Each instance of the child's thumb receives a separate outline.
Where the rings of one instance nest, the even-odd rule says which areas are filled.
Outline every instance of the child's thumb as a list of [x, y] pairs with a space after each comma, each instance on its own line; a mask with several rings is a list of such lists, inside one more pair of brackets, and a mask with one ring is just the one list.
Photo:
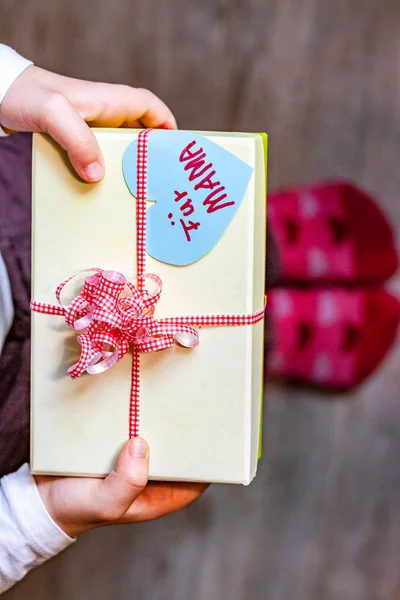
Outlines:
[[113, 521], [121, 518], [146, 486], [148, 480], [149, 460], [149, 449], [146, 441], [141, 438], [133, 438], [123, 447], [118, 457], [114, 470], [101, 483], [96, 501], [98, 505], [98, 511], [103, 521]]
[[93, 182], [101, 180], [104, 175], [103, 157], [95, 136], [89, 127], [66, 97], [59, 93], [49, 92], [41, 107], [41, 114], [37, 120], [43, 130], [54, 138], [67, 152], [72, 165], [80, 177], [86, 181]]

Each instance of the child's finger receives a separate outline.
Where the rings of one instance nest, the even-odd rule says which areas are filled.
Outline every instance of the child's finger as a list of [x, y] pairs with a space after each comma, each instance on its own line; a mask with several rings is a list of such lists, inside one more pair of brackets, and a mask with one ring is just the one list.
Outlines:
[[135, 438], [126, 443], [118, 457], [114, 471], [105, 479], [99, 482], [97, 493], [93, 499], [96, 506], [95, 509], [100, 519], [105, 522], [114, 521], [121, 518], [126, 512], [142, 491], [146, 485], [148, 480], [149, 458], [149, 449], [147, 443], [141, 438]]
[[[158, 128], [163, 127], [167, 129], [177, 129], [177, 124], [174, 115], [164, 102], [159, 99], [155, 94], [146, 89], [137, 88], [132, 90], [137, 97], [138, 93], [142, 104], [142, 114], [138, 115], [137, 119], [146, 127], [153, 127]], [[129, 126], [129, 117], [124, 120]]]
[[181, 483], [159, 482], [150, 482], [134, 503], [124, 515], [120, 521], [122, 523], [128, 523], [146, 521], [155, 519], [179, 510], [184, 507], [193, 502], [201, 496], [207, 488], [209, 484], [201, 483]]
[[177, 125], [174, 115], [165, 103], [149, 90], [122, 85], [108, 84], [91, 84], [97, 87], [85, 87], [82, 91], [72, 90], [71, 96], [81, 115], [91, 126], [104, 127], [135, 127], [139, 126], [172, 129], [176, 129]]
[[101, 180], [104, 175], [104, 167], [102, 154], [97, 141], [93, 133], [69, 101], [64, 95], [56, 93], [50, 93], [41, 106], [40, 113], [36, 119], [41, 129], [50, 135], [65, 149], [74, 168], [80, 177], [86, 181], [93, 182]]

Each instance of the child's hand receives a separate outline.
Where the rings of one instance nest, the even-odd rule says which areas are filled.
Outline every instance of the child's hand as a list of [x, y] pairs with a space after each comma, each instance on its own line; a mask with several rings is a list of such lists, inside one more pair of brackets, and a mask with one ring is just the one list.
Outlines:
[[149, 453], [147, 444], [142, 438], [136, 438], [127, 443], [120, 452], [114, 471], [104, 479], [63, 477], [55, 477], [35, 476], [40, 496], [53, 520], [71, 537], [93, 528], [106, 525], [129, 523], [151, 520], [175, 511], [192, 502], [206, 490], [207, 484], [149, 483], [146, 487], [148, 475]]
[[148, 90], [119, 85], [84, 81], [61, 76], [30, 65], [15, 81], [6, 94], [0, 106], [0, 123], [8, 130], [42, 132], [50, 134], [67, 152], [73, 166], [80, 177], [87, 181], [94, 182], [103, 178], [104, 166], [102, 155], [95, 137], [88, 125], [100, 127], [147, 127], [176, 129], [176, 121], [170, 110], [161, 100]]

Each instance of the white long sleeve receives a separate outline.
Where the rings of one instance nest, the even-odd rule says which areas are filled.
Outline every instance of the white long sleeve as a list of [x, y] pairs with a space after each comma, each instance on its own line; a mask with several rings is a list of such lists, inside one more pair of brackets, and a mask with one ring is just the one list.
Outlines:
[[3, 347], [4, 342], [13, 322], [14, 310], [12, 298], [11, 287], [5, 263], [0, 252], [0, 355]]
[[60, 552], [75, 541], [63, 532], [50, 517], [43, 504], [32, 476], [27, 465], [23, 465], [18, 471], [0, 479], [0, 595], [21, 579], [32, 569]]
[[12, 84], [21, 73], [29, 66], [33, 63], [19, 54], [11, 48], [3, 44], [0, 44], [0, 103], [1, 103], [5, 95]]
[[[18, 54], [18, 53], [11, 48], [3, 44], [0, 44], [0, 104], [10, 87], [21, 73], [29, 66], [33, 64], [32, 62]], [[0, 123], [0, 137], [6, 135]]]

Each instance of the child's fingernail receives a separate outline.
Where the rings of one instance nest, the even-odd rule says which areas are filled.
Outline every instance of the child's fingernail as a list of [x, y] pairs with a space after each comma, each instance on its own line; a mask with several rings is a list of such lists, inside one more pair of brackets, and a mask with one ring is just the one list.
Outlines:
[[148, 446], [145, 440], [141, 438], [134, 438], [129, 442], [128, 449], [129, 455], [134, 458], [145, 458], [147, 454], [148, 450]]
[[92, 181], [98, 181], [102, 179], [104, 175], [104, 170], [102, 166], [99, 162], [96, 162], [89, 164], [84, 170], [87, 178]]
[[175, 119], [172, 118], [170, 119], [158, 126], [158, 129], [163, 129], [170, 130], [177, 129], [177, 127], [178, 127], [176, 122]]

